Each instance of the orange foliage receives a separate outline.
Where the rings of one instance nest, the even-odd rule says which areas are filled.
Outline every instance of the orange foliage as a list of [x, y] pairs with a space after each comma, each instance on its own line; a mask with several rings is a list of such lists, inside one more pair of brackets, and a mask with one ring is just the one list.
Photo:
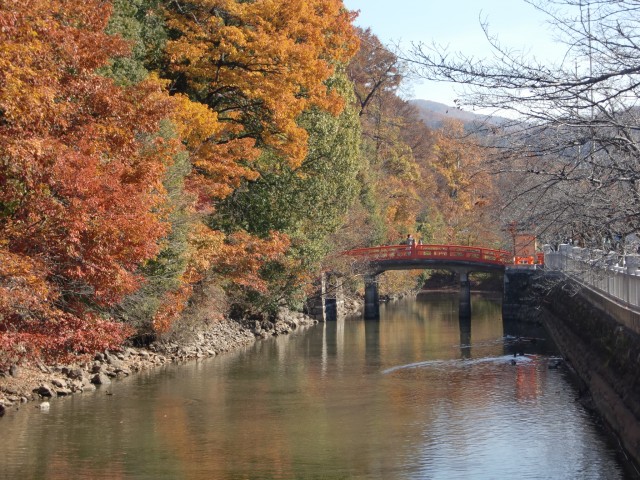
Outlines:
[[266, 291], [267, 285], [260, 276], [260, 269], [267, 261], [282, 260], [290, 245], [288, 236], [278, 232], [272, 232], [270, 238], [262, 239], [242, 231], [231, 235], [225, 240], [223, 234], [200, 225], [192, 244], [195, 248], [187, 275], [192, 281], [201, 279], [205, 271], [212, 271], [221, 276], [228, 282], [241, 286], [245, 286], [261, 292]]
[[196, 224], [193, 229], [190, 239], [189, 263], [183, 279], [183, 285], [175, 291], [167, 294], [153, 321], [154, 330], [158, 333], [166, 333], [184, 309], [187, 301], [193, 292], [193, 286], [212, 273], [229, 286], [248, 288], [263, 293], [267, 291], [268, 284], [260, 275], [261, 268], [269, 261], [285, 261], [285, 255], [290, 245], [289, 239], [286, 235], [273, 231], [270, 238], [262, 239], [245, 232], [238, 232], [227, 237], [221, 232], [213, 230], [202, 224]]
[[42, 263], [24, 256], [12, 253], [0, 247], [0, 366], [24, 358], [43, 358], [49, 360], [69, 360], [80, 354], [87, 354], [106, 349], [116, 349], [122, 344], [123, 340], [132, 334], [132, 329], [122, 324], [101, 320], [97, 316], [85, 313], [81, 317], [63, 312], [54, 306], [59, 296], [46, 279], [48, 273]]
[[266, 292], [267, 285], [259, 274], [261, 268], [266, 262], [281, 259], [290, 246], [290, 242], [287, 235], [277, 232], [272, 232], [271, 237], [267, 239], [261, 239], [244, 232], [237, 232], [230, 237], [228, 242], [220, 253], [216, 263], [215, 270], [230, 281], [237, 285], [249, 287], [260, 292]]
[[242, 178], [256, 178], [247, 167], [258, 156], [260, 146], [269, 145], [289, 160], [293, 166], [299, 165], [306, 155], [308, 133], [296, 123], [297, 117], [313, 104], [338, 114], [342, 107], [342, 100], [336, 92], [328, 89], [324, 82], [332, 75], [334, 62], [346, 62], [355, 51], [357, 43], [351, 23], [353, 15], [345, 10], [340, 0], [267, 0], [256, 2], [243, 2], [235, 0], [193, 0], [170, 4], [167, 11], [168, 25], [178, 36], [167, 45], [170, 70], [176, 79], [172, 87], [209, 106], [207, 126], [188, 143], [194, 158], [195, 175], [202, 177], [193, 182], [199, 191], [218, 199], [229, 194]]
[[177, 291], [170, 292], [166, 295], [162, 304], [154, 316], [152, 325], [155, 332], [162, 334], [168, 332], [172, 324], [180, 315], [183, 311], [193, 291], [193, 286], [189, 284], [183, 284]]
[[[336, 114], [342, 109], [342, 98], [326, 85], [337, 63], [344, 63], [353, 55], [358, 44], [351, 23], [354, 15], [345, 10], [341, 0], [197, 0], [164, 3], [170, 36], [166, 51], [168, 84], [153, 75], [132, 87], [121, 87], [96, 72], [111, 59], [128, 54], [129, 46], [121, 38], [104, 34], [112, 3], [101, 0], [0, 0], [0, 351], [13, 358], [28, 355], [62, 356], [114, 347], [131, 331], [124, 326], [104, 321], [89, 312], [90, 307], [108, 307], [140, 288], [139, 266], [156, 257], [169, 230], [169, 204], [162, 180], [179, 147], [188, 149], [192, 169], [184, 187], [198, 196], [194, 209], [206, 213], [216, 201], [229, 195], [244, 181], [258, 178], [253, 164], [265, 146], [278, 152], [293, 166], [299, 166], [307, 152], [307, 132], [295, 122], [303, 111], [315, 105]], [[259, 274], [265, 263], [282, 259], [290, 244], [286, 235], [275, 233], [263, 240], [241, 232], [228, 237], [194, 221], [189, 236], [188, 266], [180, 286], [167, 294], [153, 321], [156, 331], [166, 331], [182, 310], [194, 287], [211, 271], [230, 283], [264, 292], [268, 287]], [[157, 137], [160, 120], [170, 118], [175, 125], [182, 144]]]
[[436, 201], [448, 228], [448, 241], [452, 243], [467, 243], [480, 241], [486, 244], [496, 241], [495, 223], [488, 215], [488, 208], [492, 205], [495, 192], [492, 178], [487, 166], [487, 149], [477, 144], [476, 138], [465, 133], [463, 123], [456, 121], [447, 121], [441, 130], [436, 131], [434, 135], [434, 144], [431, 163], [437, 175]]
[[[8, 319], [21, 318], [26, 321], [33, 313], [54, 330], [87, 321], [98, 335], [99, 321], [82, 312], [83, 298], [102, 305], [112, 304], [138, 287], [139, 279], [135, 272], [140, 263], [157, 255], [159, 238], [166, 234], [167, 227], [158, 214], [164, 200], [162, 180], [166, 165], [171, 161], [171, 147], [153, 139], [159, 121], [170, 113], [171, 103], [158, 82], [152, 79], [127, 90], [115, 86], [112, 81], [95, 73], [109, 58], [127, 53], [123, 40], [105, 34], [104, 29], [110, 13], [109, 3], [98, 0], [23, 0], [0, 2], [0, 246], [13, 260], [13, 266], [4, 267], [0, 304], [9, 309], [15, 280], [12, 268], [23, 268], [19, 283], [35, 285], [32, 304], [26, 298], [19, 301], [27, 309], [16, 310], [17, 317], [0, 315], [4, 333], [9, 332]], [[25, 322], [24, 329], [34, 335], [39, 331]], [[78, 349], [90, 348], [76, 338]], [[52, 304], [49, 311], [43, 308], [45, 300]], [[63, 314], [58, 307], [78, 315]], [[79, 332], [90, 333], [78, 324]]]

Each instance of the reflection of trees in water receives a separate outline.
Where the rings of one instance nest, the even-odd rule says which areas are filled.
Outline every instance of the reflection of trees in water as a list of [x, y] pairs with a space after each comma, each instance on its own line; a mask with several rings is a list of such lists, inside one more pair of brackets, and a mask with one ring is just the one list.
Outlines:
[[[37, 415], [25, 415], [20, 431], [27, 432], [20, 447], [30, 451], [29, 462], [14, 478], [44, 478], [54, 465], [69, 478], [98, 476], [151, 477], [150, 471], [172, 478], [319, 478], [319, 471], [329, 478], [363, 477], [390, 478], [414, 458], [422, 458], [426, 451], [433, 459], [450, 458], [443, 448], [456, 450], [450, 455], [463, 455], [477, 448], [487, 425], [499, 424], [516, 429], [507, 417], [520, 409], [527, 410], [532, 401], [548, 390], [547, 382], [560, 377], [544, 365], [531, 363], [514, 366], [500, 361], [504, 354], [503, 333], [513, 332], [514, 325], [502, 323], [498, 302], [478, 296], [473, 299], [480, 314], [461, 324], [455, 311], [456, 294], [419, 301], [397, 302], [386, 306], [378, 323], [357, 319], [320, 325], [307, 331], [261, 342], [245, 353], [226, 355], [198, 364], [170, 368], [145, 380], [130, 378], [132, 391], [114, 389], [114, 396], [98, 395], [83, 408], [69, 408], [59, 425], [40, 428]], [[383, 373], [386, 369], [420, 362], [426, 365]], [[461, 351], [461, 343], [473, 345], [467, 357]], [[537, 423], [526, 427], [540, 430]], [[470, 331], [470, 342], [463, 341]], [[561, 408], [572, 410], [571, 403]], [[517, 330], [523, 337], [527, 330]]]

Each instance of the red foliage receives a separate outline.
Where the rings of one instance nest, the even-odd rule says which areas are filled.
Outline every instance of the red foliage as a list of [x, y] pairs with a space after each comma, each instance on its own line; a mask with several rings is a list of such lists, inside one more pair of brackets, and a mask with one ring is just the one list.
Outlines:
[[119, 349], [125, 339], [133, 334], [133, 330], [129, 326], [119, 323], [102, 320], [91, 314], [86, 314], [81, 317], [61, 313], [55, 317], [48, 317], [46, 321], [37, 319], [12, 321], [3, 321], [0, 325], [0, 365], [12, 363], [24, 358], [37, 358], [52, 362], [57, 361], [66, 362], [79, 359], [86, 355], [107, 349]]
[[0, 2], [0, 249], [5, 263], [0, 264], [0, 327], [2, 350], [27, 353], [81, 352], [114, 344], [127, 334], [127, 328], [99, 320], [80, 308], [85, 302], [110, 305], [137, 288], [139, 281], [136, 271], [140, 264], [158, 253], [158, 241], [169, 229], [160, 215], [164, 192], [161, 182], [171, 153], [154, 138], [159, 120], [168, 116], [172, 106], [160, 85], [152, 80], [125, 90], [95, 72], [111, 58], [127, 52], [124, 41], [103, 33], [110, 14], [110, 3], [99, 0], [23, 0]]

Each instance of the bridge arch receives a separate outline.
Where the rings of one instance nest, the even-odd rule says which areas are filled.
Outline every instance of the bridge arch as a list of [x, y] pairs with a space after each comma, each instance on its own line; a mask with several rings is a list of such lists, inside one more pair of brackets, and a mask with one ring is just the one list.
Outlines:
[[460, 316], [470, 316], [471, 310], [469, 273], [474, 272], [504, 272], [507, 265], [514, 263], [512, 253], [506, 251], [473, 246], [447, 245], [388, 245], [384, 246], [354, 249], [344, 252], [344, 254], [367, 263], [369, 273], [365, 277], [365, 318], [371, 319], [379, 318], [379, 301], [377, 276], [387, 270], [435, 269], [445, 269], [458, 273], [460, 280], [459, 308]]

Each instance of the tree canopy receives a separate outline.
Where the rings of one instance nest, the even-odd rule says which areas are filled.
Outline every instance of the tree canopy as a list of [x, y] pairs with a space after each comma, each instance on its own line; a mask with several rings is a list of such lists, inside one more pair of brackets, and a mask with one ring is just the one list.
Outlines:
[[544, 1], [533, 0], [526, 2], [546, 14], [556, 33], [559, 47], [564, 53], [560, 62], [554, 63], [537, 60], [502, 44], [486, 30], [494, 52], [490, 59], [473, 58], [462, 53], [449, 53], [443, 48], [418, 45], [408, 55], [415, 70], [424, 77], [454, 82], [468, 86], [467, 94], [461, 97], [462, 104], [511, 112], [513, 120], [495, 130], [494, 143], [501, 153], [495, 156], [494, 171], [502, 173], [506, 190], [505, 214], [520, 222], [524, 228], [534, 228], [547, 240], [554, 242], [569, 238], [600, 247], [613, 235], [624, 236], [638, 231], [640, 215], [638, 196], [638, 100], [640, 91], [638, 35], [638, 4], [634, 1], [592, 0], [570, 0]]
[[[432, 132], [420, 121], [414, 108], [396, 94], [403, 77], [403, 63], [370, 32], [353, 27], [354, 15], [338, 0], [110, 0], [0, 0], [0, 366], [31, 356], [64, 359], [119, 345], [128, 337], [148, 338], [172, 331], [193, 304], [210, 297], [221, 300], [206, 322], [231, 310], [270, 317], [282, 306], [300, 307], [321, 270], [345, 268], [342, 251], [359, 245], [393, 243], [412, 230], [428, 241], [458, 241], [491, 238], [479, 212], [490, 204], [490, 181], [480, 174], [484, 158], [454, 127], [447, 132]], [[396, 289], [405, 279], [393, 279]]]

